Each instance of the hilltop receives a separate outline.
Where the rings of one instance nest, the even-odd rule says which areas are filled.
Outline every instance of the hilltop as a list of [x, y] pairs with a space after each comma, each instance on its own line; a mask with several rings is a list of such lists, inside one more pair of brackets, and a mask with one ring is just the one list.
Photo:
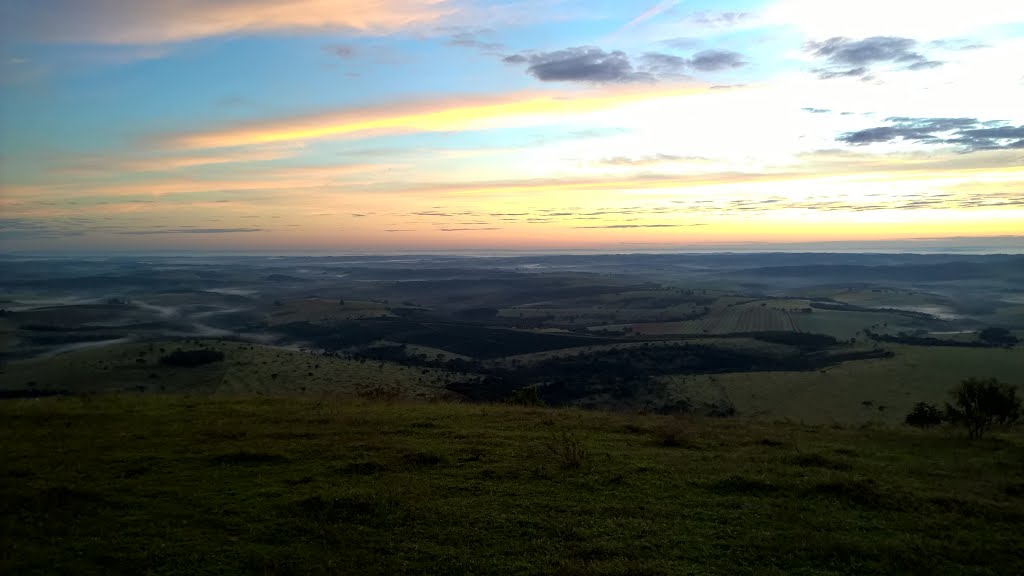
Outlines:
[[0, 403], [0, 509], [0, 572], [14, 574], [685, 574], [1008, 574], [1024, 572], [1024, 440], [1015, 432], [971, 442], [953, 432], [882, 428], [813, 427], [760, 421], [456, 403], [151, 394], [10, 400]]

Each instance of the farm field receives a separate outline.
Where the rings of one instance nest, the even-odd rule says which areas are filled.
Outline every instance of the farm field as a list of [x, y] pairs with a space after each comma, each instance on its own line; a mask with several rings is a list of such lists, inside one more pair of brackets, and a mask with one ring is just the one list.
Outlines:
[[888, 311], [882, 312], [843, 311], [819, 309], [815, 309], [810, 313], [793, 314], [797, 327], [803, 332], [827, 334], [840, 339], [846, 339], [862, 337], [859, 333], [866, 329], [879, 333], [894, 334], [903, 331], [912, 331], [930, 325], [928, 321]]
[[307, 322], [319, 324], [366, 318], [395, 317], [388, 304], [366, 301], [346, 301], [340, 305], [338, 300], [311, 298], [296, 300], [286, 300], [267, 309], [267, 321], [271, 326], [298, 322]]
[[893, 425], [900, 424], [915, 402], [924, 401], [941, 405], [948, 400], [948, 392], [962, 380], [971, 377], [994, 377], [1020, 385], [1024, 369], [1024, 347], [1009, 349], [992, 349], [890, 345], [884, 346], [895, 353], [895, 358], [866, 360], [844, 363], [819, 372], [757, 372], [671, 377], [667, 380], [673, 396], [716, 399], [727, 397], [741, 415], [775, 420], [782, 419], [819, 424], [876, 422]]
[[[386, 388], [403, 397], [439, 398], [453, 395], [443, 387], [447, 382], [468, 377], [381, 362], [361, 362], [254, 344], [211, 340], [124, 344], [71, 352], [50, 358], [10, 362], [0, 370], [0, 390], [60, 391], [74, 393], [153, 392], [193, 393], [312, 394], [352, 395], [373, 389]], [[201, 347], [224, 352], [225, 360], [195, 367], [178, 367], [162, 365], [159, 357], [177, 348], [196, 349]]]

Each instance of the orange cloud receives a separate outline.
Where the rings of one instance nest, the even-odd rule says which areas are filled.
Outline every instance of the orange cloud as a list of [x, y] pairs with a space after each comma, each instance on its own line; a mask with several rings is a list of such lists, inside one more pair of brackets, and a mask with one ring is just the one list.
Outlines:
[[32, 40], [110, 44], [155, 44], [177, 42], [230, 34], [284, 31], [324, 32], [334, 29], [346, 29], [369, 33], [385, 33], [431, 23], [455, 11], [448, 0], [135, 0], [125, 2], [106, 0], [74, 0], [73, 9], [56, 7], [44, 2], [27, 3], [4, 13], [8, 21], [3, 28], [5, 35]]
[[393, 106], [379, 106], [279, 120], [272, 120], [177, 136], [168, 140], [171, 146], [189, 149], [215, 148], [386, 134], [489, 129], [513, 126], [537, 125], [556, 122], [572, 117], [636, 102], [705, 91], [705, 86], [676, 86], [642, 90], [632, 89], [574, 92], [528, 92], [497, 96], [482, 96], [440, 100]]

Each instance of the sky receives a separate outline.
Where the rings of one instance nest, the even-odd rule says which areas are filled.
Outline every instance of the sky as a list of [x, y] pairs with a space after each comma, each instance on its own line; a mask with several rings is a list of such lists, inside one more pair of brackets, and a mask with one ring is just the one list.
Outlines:
[[650, 247], [1024, 236], [1024, 1], [856, 0], [616, 1], [576, 0], [0, 0], [0, 252], [159, 249], [338, 251], [632, 249]]

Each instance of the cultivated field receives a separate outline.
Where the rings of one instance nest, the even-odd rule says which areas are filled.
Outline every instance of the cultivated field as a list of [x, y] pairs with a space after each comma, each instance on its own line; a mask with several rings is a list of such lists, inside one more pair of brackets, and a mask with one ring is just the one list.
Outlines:
[[924, 401], [941, 405], [949, 399], [948, 392], [962, 380], [971, 377], [994, 377], [1024, 387], [1024, 346], [1011, 349], [993, 349], [888, 345], [884, 347], [896, 353], [894, 358], [849, 362], [818, 372], [756, 372], [672, 377], [668, 379], [674, 397], [701, 399], [727, 397], [741, 415], [761, 417], [772, 420], [785, 419], [819, 424], [876, 422], [896, 425], [901, 423], [915, 402]]
[[[62, 391], [68, 393], [129, 392], [220, 393], [250, 393], [277, 395], [302, 394], [352, 395], [379, 388], [386, 388], [401, 397], [439, 398], [452, 396], [444, 387], [447, 383], [467, 377], [436, 370], [400, 366], [385, 362], [363, 362], [316, 355], [310, 353], [245, 343], [208, 340], [126, 344], [71, 352], [50, 358], [11, 362], [0, 370], [0, 390]], [[177, 348], [196, 349], [200, 347], [224, 352], [226, 360], [195, 367], [178, 367], [161, 365], [160, 357]]]

